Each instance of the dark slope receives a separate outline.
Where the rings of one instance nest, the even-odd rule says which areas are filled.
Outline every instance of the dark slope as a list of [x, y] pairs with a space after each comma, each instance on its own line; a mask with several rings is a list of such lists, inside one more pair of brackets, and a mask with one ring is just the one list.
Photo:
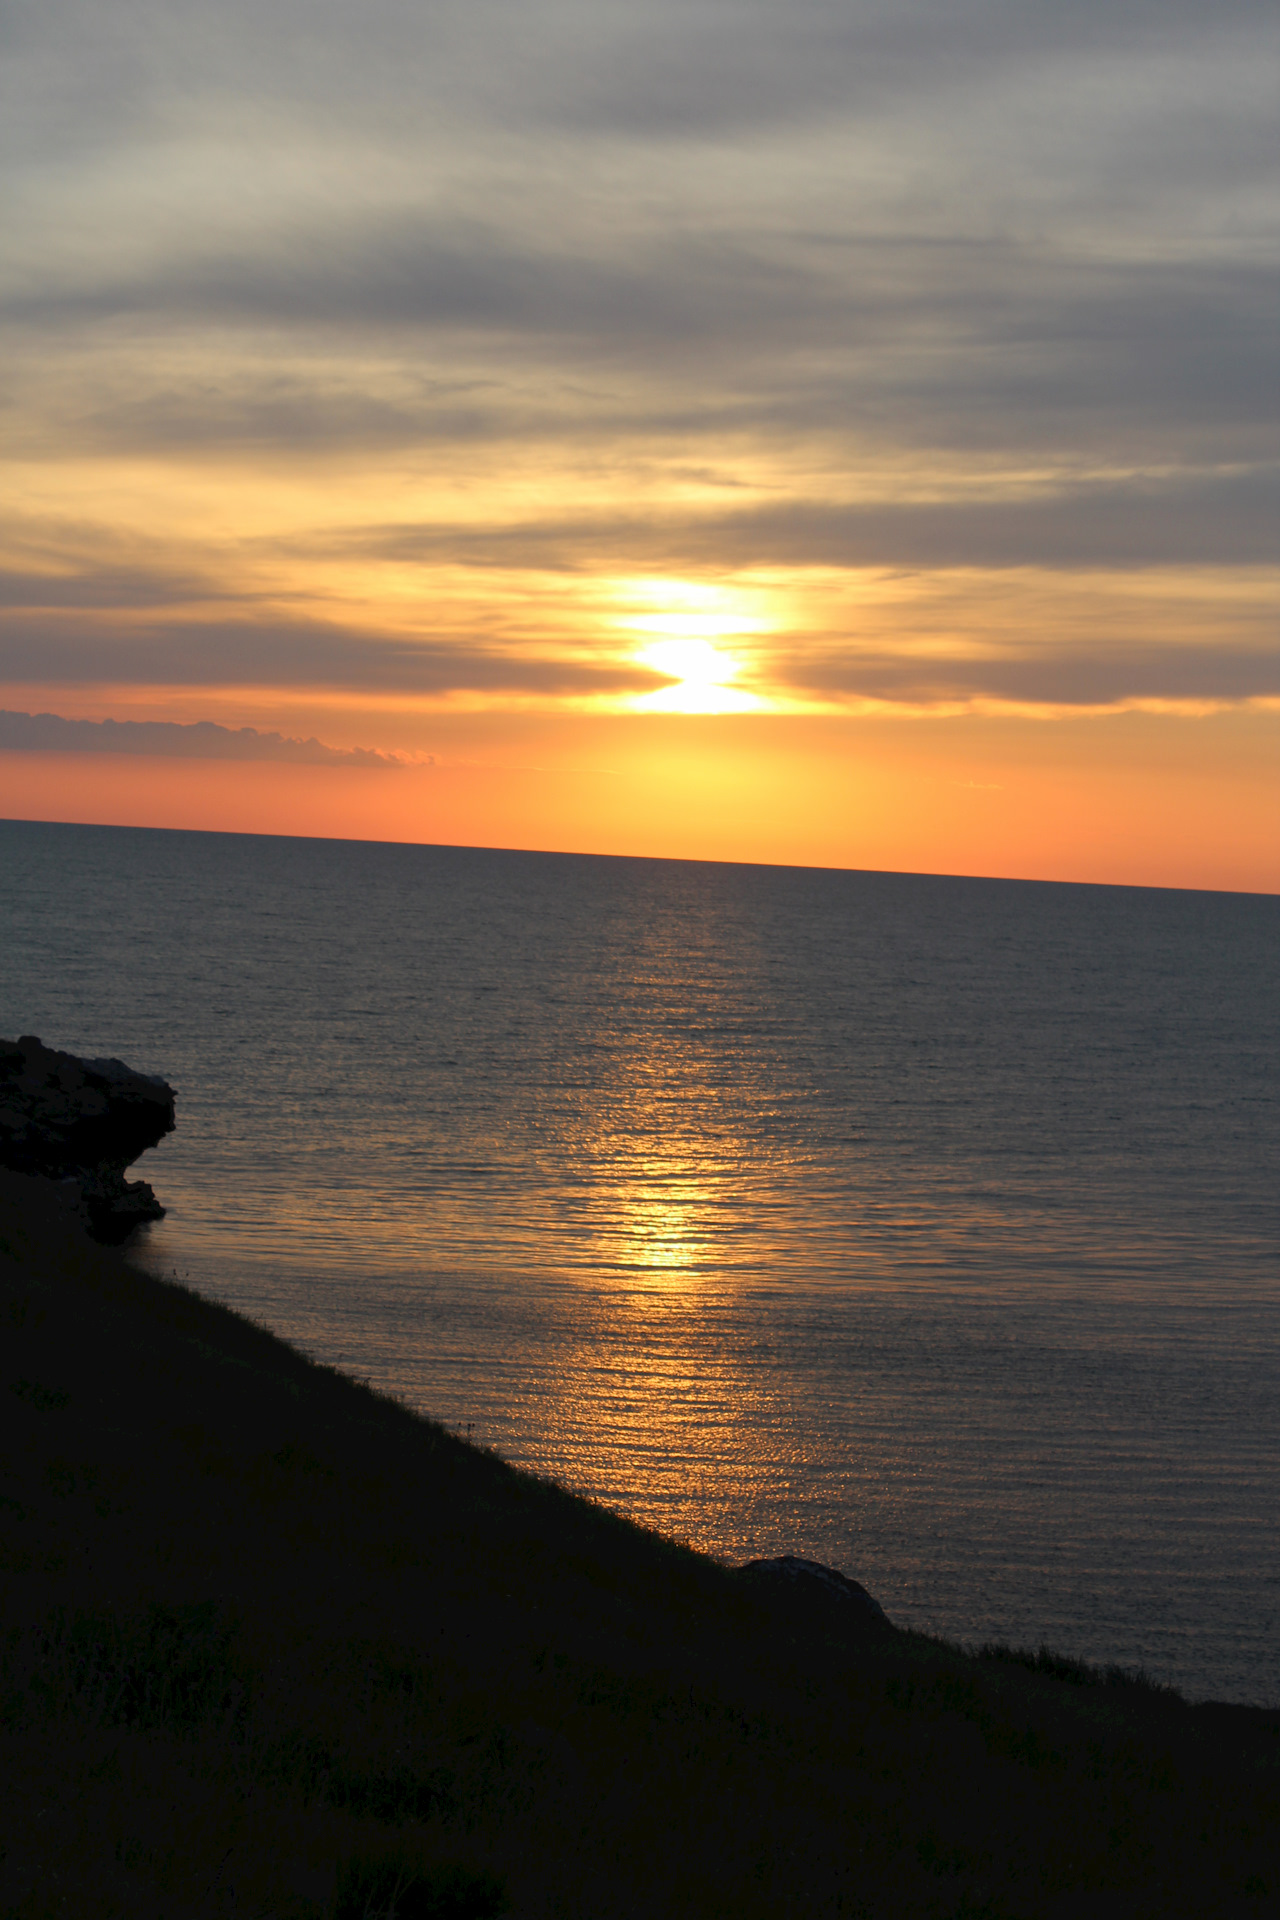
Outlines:
[[87, 1243], [37, 1182], [6, 1176], [0, 1196], [0, 1564], [3, 1568], [1, 1913], [26, 1916], [346, 1916], [382, 1913], [643, 1916], [1272, 1914], [1280, 1901], [1280, 1714], [1188, 1706], [1172, 1694], [1076, 1671], [1064, 1679], [890, 1631], [782, 1588], [767, 1590], [503, 1464], [337, 1374], [312, 1365], [262, 1330]]

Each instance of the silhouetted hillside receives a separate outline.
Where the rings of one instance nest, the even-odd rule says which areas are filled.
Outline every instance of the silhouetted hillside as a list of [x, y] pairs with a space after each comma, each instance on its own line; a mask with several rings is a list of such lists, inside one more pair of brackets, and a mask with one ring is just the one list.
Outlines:
[[560, 1916], [1117, 1916], [1273, 1914], [1280, 1895], [1280, 1713], [1188, 1705], [1174, 1694], [1046, 1656], [970, 1656], [779, 1583], [753, 1582], [500, 1462], [178, 1286], [157, 1283], [85, 1239], [43, 1182], [5, 1175], [0, 1195], [0, 1547], [3, 1569], [1, 1913], [14, 1916], [265, 1916], [341, 1920], [378, 1914]]

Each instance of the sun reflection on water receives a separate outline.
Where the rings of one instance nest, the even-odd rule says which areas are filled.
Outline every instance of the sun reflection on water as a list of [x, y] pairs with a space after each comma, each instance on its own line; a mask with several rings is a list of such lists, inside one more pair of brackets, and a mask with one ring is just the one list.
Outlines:
[[[1276, 1056], [1270, 902], [1158, 895], [1137, 905], [1122, 890], [1014, 889], [999, 883], [435, 850], [290, 843], [126, 846], [102, 879], [100, 830], [85, 830], [84, 872], [123, 900], [119, 873], [152, 873], [136, 925], [202, 925], [208, 990], [171, 1001], [182, 1021], [151, 1057], [193, 1091], [182, 1126], [144, 1167], [171, 1211], [149, 1234], [150, 1260], [431, 1415], [641, 1520], [732, 1559], [795, 1550], [853, 1571], [905, 1624], [1017, 1640], [1050, 1633], [1087, 1654], [1105, 1609], [1104, 1656], [1185, 1674], [1191, 1620], [1222, 1650], [1203, 1686], [1253, 1699], [1275, 1660], [1267, 1611], [1273, 1562], [1258, 1557], [1274, 1504], [1277, 1349], [1267, 1095]], [[141, 934], [112, 910], [97, 965], [116, 993]], [[79, 972], [47, 965], [49, 1029], [75, 1032]], [[100, 1011], [126, 1056], [146, 1037], [129, 1002]], [[1153, 1009], [1188, 1038], [1181, 1048], [1150, 1044]], [[175, 977], [187, 951], [174, 943], [161, 954]]]
[[632, 1184], [618, 1186], [606, 1197], [606, 1210], [616, 1214], [615, 1236], [620, 1264], [668, 1276], [692, 1273], [713, 1259], [717, 1237], [710, 1184], [689, 1167], [676, 1171], [668, 1164], [652, 1161]]

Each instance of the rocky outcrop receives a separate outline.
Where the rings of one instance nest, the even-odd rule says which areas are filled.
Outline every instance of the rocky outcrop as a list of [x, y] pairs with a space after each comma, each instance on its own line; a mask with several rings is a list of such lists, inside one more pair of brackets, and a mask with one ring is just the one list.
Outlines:
[[762, 1589], [789, 1596], [816, 1615], [826, 1617], [833, 1624], [844, 1624], [874, 1630], [894, 1630], [880, 1605], [864, 1587], [839, 1572], [820, 1563], [794, 1555], [749, 1561], [739, 1569], [741, 1576]]
[[96, 1238], [119, 1242], [141, 1221], [163, 1217], [164, 1211], [147, 1182], [125, 1180], [124, 1170], [175, 1127], [175, 1094], [163, 1079], [135, 1072], [117, 1059], [85, 1059], [44, 1046], [36, 1036], [25, 1036], [16, 1041], [0, 1040], [0, 1166], [63, 1184]]

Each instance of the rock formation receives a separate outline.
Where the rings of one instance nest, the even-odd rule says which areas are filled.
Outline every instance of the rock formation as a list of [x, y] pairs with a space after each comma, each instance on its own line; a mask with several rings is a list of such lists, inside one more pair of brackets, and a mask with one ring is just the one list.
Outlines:
[[756, 1585], [793, 1596], [807, 1607], [838, 1621], [874, 1629], [891, 1629], [891, 1624], [880, 1605], [864, 1587], [835, 1570], [815, 1561], [792, 1555], [755, 1560], [741, 1566], [740, 1574]]
[[163, 1217], [164, 1211], [147, 1182], [125, 1180], [124, 1170], [175, 1127], [175, 1094], [163, 1079], [135, 1072], [116, 1059], [85, 1059], [44, 1046], [34, 1035], [15, 1041], [0, 1040], [0, 1166], [22, 1173], [38, 1175], [64, 1185], [97, 1239], [120, 1241], [141, 1221]]

